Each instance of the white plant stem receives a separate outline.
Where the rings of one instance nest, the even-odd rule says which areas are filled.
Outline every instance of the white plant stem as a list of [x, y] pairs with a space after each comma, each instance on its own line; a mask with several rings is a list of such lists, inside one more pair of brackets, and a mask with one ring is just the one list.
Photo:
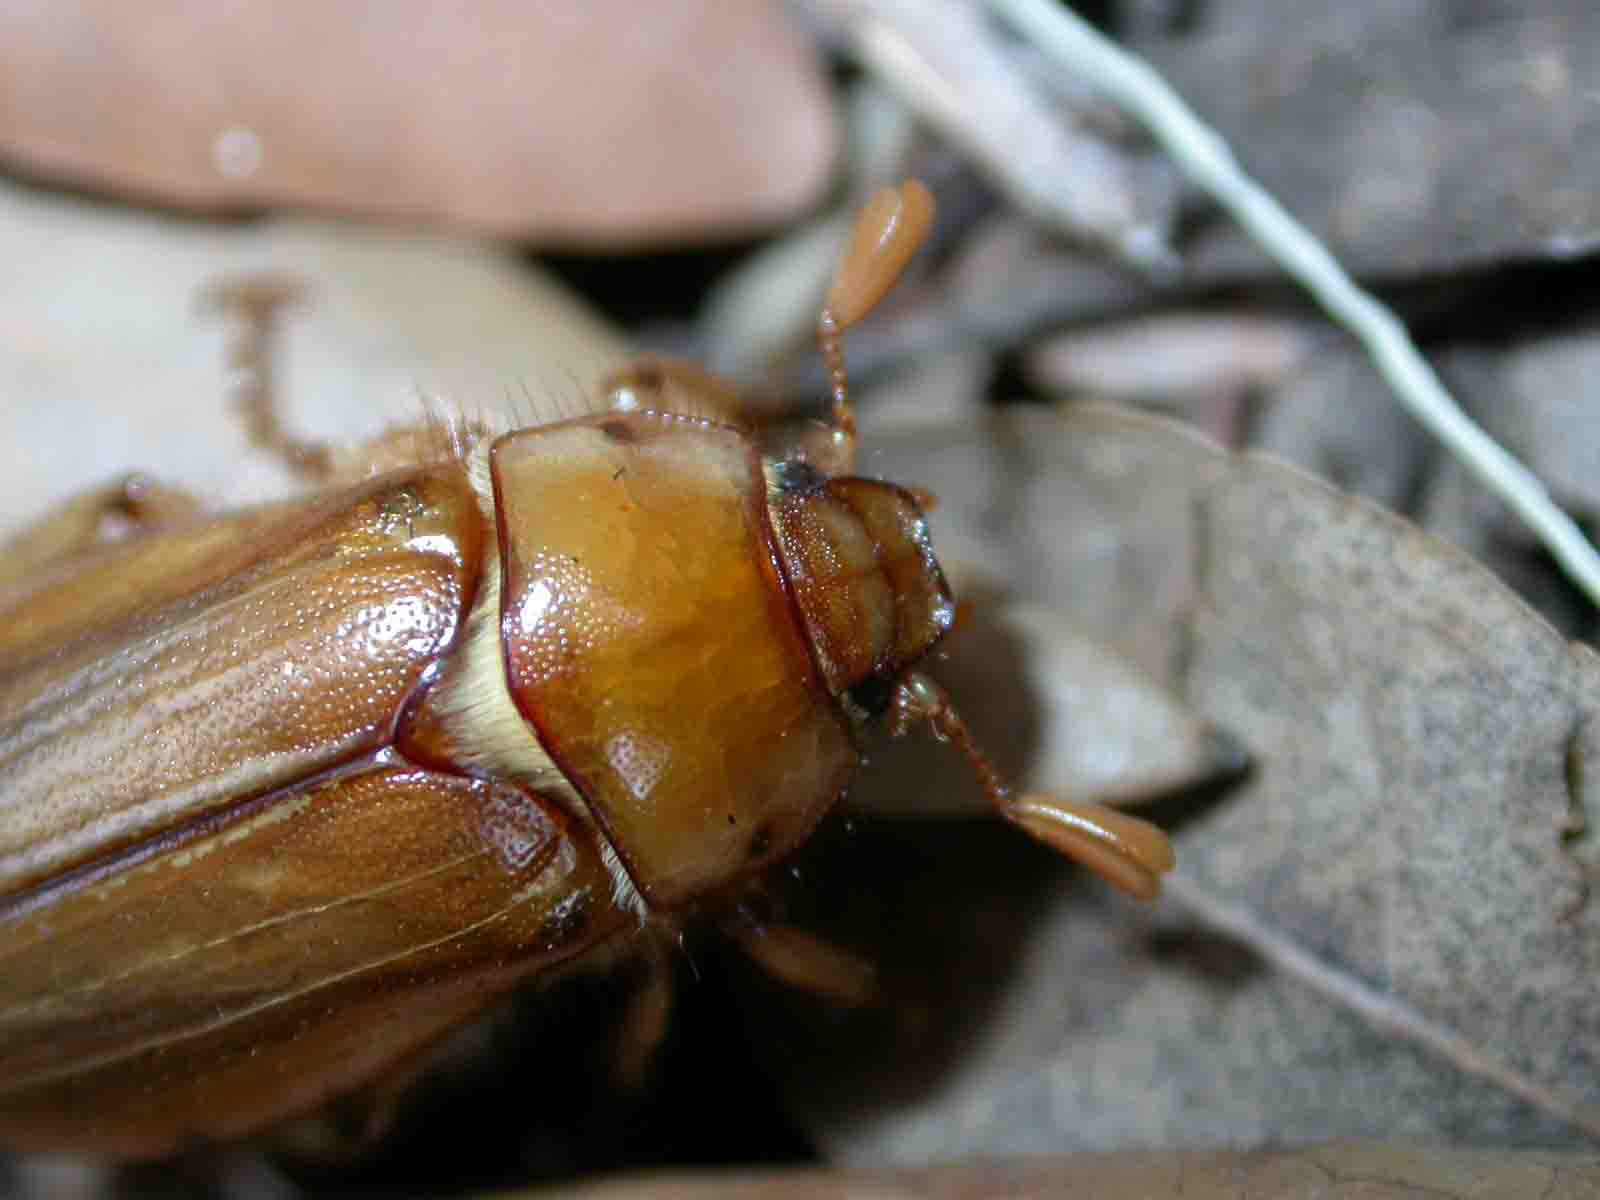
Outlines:
[[1552, 500], [1542, 482], [1472, 421], [1452, 398], [1393, 312], [1355, 283], [1322, 244], [1240, 168], [1222, 137], [1199, 120], [1158, 72], [1104, 37], [1055, 0], [991, 0], [992, 11], [1032, 40], [1042, 53], [1103, 93], [1145, 125], [1181, 167], [1245, 228], [1280, 266], [1305, 287], [1330, 315], [1360, 341], [1402, 404], [1536, 533], [1573, 581], [1600, 606], [1600, 557], [1571, 519]]

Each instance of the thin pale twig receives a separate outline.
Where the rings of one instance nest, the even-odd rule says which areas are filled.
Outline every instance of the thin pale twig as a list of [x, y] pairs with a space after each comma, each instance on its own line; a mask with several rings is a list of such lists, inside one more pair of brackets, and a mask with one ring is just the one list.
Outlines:
[[809, 0], [809, 10], [841, 31], [854, 54], [913, 110], [967, 154], [1023, 212], [1070, 238], [1103, 244], [1123, 261], [1145, 273], [1171, 273], [1178, 261], [1168, 242], [1178, 200], [1176, 173], [1160, 158], [1115, 144], [1087, 123], [1087, 116], [1034, 80], [1012, 45], [965, 0]]
[[1374, 988], [1345, 967], [1312, 954], [1244, 906], [1231, 903], [1181, 874], [1166, 877], [1166, 895], [1213, 929], [1223, 931], [1259, 953], [1265, 960], [1375, 1025], [1410, 1039], [1462, 1070], [1488, 1080], [1545, 1113], [1553, 1114], [1593, 1137], [1600, 1137], [1600, 1110], [1584, 1098], [1540, 1080], [1511, 1065], [1493, 1044], [1482, 1044], [1444, 1024], [1399, 998]]
[[1158, 72], [1098, 33], [1056, 0], [991, 0], [991, 9], [1033, 41], [1050, 59], [1093, 85], [1143, 123], [1194, 181], [1207, 190], [1320, 305], [1360, 341], [1402, 404], [1539, 536], [1556, 560], [1596, 604], [1600, 604], [1600, 558], [1571, 519], [1552, 500], [1541, 481], [1475, 424], [1460, 408], [1411, 341], [1403, 325], [1390, 309], [1357, 286], [1324, 246], [1240, 168], [1222, 137], [1199, 120]]

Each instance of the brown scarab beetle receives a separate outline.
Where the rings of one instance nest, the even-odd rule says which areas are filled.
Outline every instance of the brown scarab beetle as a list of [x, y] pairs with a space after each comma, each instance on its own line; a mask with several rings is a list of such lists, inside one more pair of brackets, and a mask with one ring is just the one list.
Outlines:
[[[323, 487], [299, 499], [215, 517], [142, 478], [75, 502], [12, 544], [0, 589], [0, 1144], [140, 1157], [247, 1133], [352, 1091], [416, 1055], [520, 981], [737, 899], [740, 888], [801, 844], [850, 783], [863, 726], [886, 714], [898, 731], [922, 719], [967, 754], [1001, 815], [1138, 895], [1154, 895], [1171, 850], [1153, 827], [1098, 807], [1011, 793], [994, 775], [940, 688], [916, 670], [956, 615], [915, 498], [896, 485], [848, 476], [856, 442], [839, 338], [879, 302], [926, 234], [933, 210], [927, 191], [915, 182], [883, 193], [864, 211], [819, 325], [834, 387], [827, 436], [803, 455], [766, 459], [740, 424], [727, 386], [687, 366], [647, 363], [610, 381], [611, 411], [495, 435], [462, 421], [396, 432], [352, 455], [282, 445]], [[743, 939], [772, 971], [801, 979], [831, 969], [802, 937]], [[114, 544], [92, 545], [100, 508], [147, 527]]]

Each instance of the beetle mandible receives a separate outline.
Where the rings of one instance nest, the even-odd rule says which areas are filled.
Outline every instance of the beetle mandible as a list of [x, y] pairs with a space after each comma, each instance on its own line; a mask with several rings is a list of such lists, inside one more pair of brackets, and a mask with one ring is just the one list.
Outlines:
[[[294, 500], [215, 517], [140, 477], [76, 501], [10, 545], [0, 605], [0, 1144], [140, 1157], [247, 1133], [348, 1092], [430, 1045], [516, 983], [648, 930], [728, 908], [751, 880], [799, 846], [849, 785], [865, 725], [887, 715], [895, 732], [924, 720], [968, 757], [998, 814], [1137, 895], [1153, 895], [1172, 855], [1159, 830], [1101, 807], [1011, 791], [990, 767], [941, 688], [915, 668], [953, 624], [956, 610], [911, 492], [850, 474], [856, 442], [840, 339], [882, 299], [928, 232], [933, 201], [914, 181], [878, 194], [862, 213], [818, 324], [832, 389], [826, 436], [787, 458], [764, 458], [740, 424], [728, 387], [690, 367], [650, 363], [610, 381], [611, 411], [497, 434], [463, 421], [434, 421], [341, 456], [281, 445], [325, 486]], [[92, 544], [108, 509], [147, 527], [114, 544]], [[778, 938], [765, 945], [770, 969], [803, 975]]]

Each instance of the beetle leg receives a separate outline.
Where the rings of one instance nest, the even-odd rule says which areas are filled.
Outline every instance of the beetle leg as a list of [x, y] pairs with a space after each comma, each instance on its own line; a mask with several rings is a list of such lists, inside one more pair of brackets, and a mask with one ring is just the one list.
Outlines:
[[264, 1142], [276, 1155], [313, 1167], [325, 1167], [354, 1161], [367, 1152], [390, 1132], [406, 1101], [426, 1069], [440, 1058], [439, 1046], [430, 1045], [408, 1053], [361, 1087], [327, 1100], [312, 1112], [285, 1120], [266, 1128]]
[[200, 511], [200, 502], [188, 493], [160, 484], [143, 473], [133, 473], [72, 498], [0, 544], [0, 585], [27, 578], [39, 570], [125, 536], [129, 531], [150, 529], [180, 521]]
[[618, 1086], [626, 1092], [638, 1092], [646, 1082], [656, 1055], [667, 1035], [676, 999], [676, 977], [671, 956], [661, 937], [648, 934], [639, 940], [640, 980], [630, 996], [613, 1044], [612, 1075]]
[[811, 933], [793, 926], [760, 922], [743, 910], [724, 923], [725, 930], [751, 959], [769, 975], [780, 982], [851, 1007], [857, 1007], [871, 1002], [876, 994], [876, 968], [872, 963]]

